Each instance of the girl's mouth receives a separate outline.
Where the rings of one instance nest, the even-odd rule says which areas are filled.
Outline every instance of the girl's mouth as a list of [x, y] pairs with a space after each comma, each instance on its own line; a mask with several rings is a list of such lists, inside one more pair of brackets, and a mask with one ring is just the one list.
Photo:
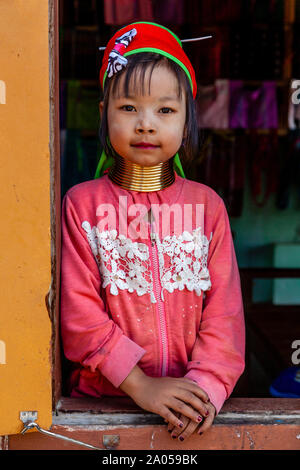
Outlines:
[[150, 143], [146, 142], [139, 142], [141, 143], [134, 144], [133, 147], [145, 149], [151, 149], [158, 148], [158, 145], [154, 145]]

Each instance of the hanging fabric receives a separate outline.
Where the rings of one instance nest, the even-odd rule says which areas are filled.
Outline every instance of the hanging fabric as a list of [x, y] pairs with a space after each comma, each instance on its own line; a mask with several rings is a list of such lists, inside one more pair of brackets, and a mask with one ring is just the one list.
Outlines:
[[287, 209], [290, 204], [292, 189], [293, 185], [297, 188], [297, 192], [300, 199], [300, 129], [297, 129], [289, 132], [283, 139], [282, 137], [283, 142], [281, 155], [280, 176], [276, 196], [276, 207], [281, 210]]
[[248, 109], [249, 105], [246, 93], [245, 93], [243, 81], [241, 80], [230, 80], [230, 90], [229, 113], [229, 127], [233, 129], [236, 128], [248, 128]]
[[119, 26], [120, 25], [128, 24], [132, 22], [141, 20], [144, 21], [154, 21], [154, 18], [152, 2], [151, 0], [104, 0], [104, 20], [106, 24]]
[[202, 86], [198, 86], [198, 98], [196, 103], [197, 107], [198, 125], [199, 128], [204, 128], [229, 129], [229, 81], [227, 80], [217, 79], [212, 85]]
[[248, 127], [251, 128], [267, 129], [278, 128], [278, 109], [277, 105], [276, 82], [270, 81], [264, 81], [261, 86], [254, 90], [247, 91], [247, 98], [249, 102], [249, 106]]
[[[218, 78], [228, 77], [230, 74], [229, 61], [230, 45], [228, 28], [224, 28], [215, 26], [207, 30], [207, 34], [213, 34], [213, 41], [208, 42], [203, 49], [196, 43], [188, 43], [185, 47], [191, 57], [193, 57], [193, 63], [194, 67], [198, 72], [199, 80], [203, 83], [211, 84]], [[199, 26], [191, 24], [189, 35], [196, 37], [199, 32]]]
[[238, 217], [242, 215], [244, 197], [245, 177], [246, 146], [245, 133], [236, 131], [212, 131], [206, 140], [205, 145], [204, 156], [201, 162], [199, 172], [201, 175], [201, 181], [215, 190], [224, 200], [229, 216]]
[[234, 80], [230, 82], [229, 124], [230, 128], [247, 128], [270, 129], [278, 127], [278, 106], [277, 99], [276, 82], [268, 81], [262, 82], [261, 86], [249, 89], [242, 80]]
[[285, 14], [285, 0], [244, 0], [245, 6], [247, 10], [247, 14], [250, 19], [252, 23], [259, 24], [267, 24], [271, 22], [275, 22], [276, 23], [280, 22], [284, 22]]
[[185, 20], [185, 6], [183, 0], [164, 0], [163, 2], [160, 0], [153, 0], [153, 7], [154, 11], [155, 21], [161, 24], [165, 24], [180, 25], [184, 24]]
[[233, 25], [230, 29], [230, 43], [232, 46], [230, 49], [230, 78], [238, 80], [245, 77], [249, 80], [278, 80], [282, 79], [284, 70], [283, 65], [285, 54], [285, 33], [283, 25], [272, 25], [263, 27], [253, 26], [246, 23], [242, 26]]
[[279, 155], [278, 148], [278, 134], [276, 128], [264, 133], [259, 132], [259, 130], [251, 129], [249, 137], [249, 148], [250, 176], [250, 188], [253, 201], [259, 207], [265, 206], [268, 201], [271, 194], [277, 191], [279, 177], [279, 170], [278, 159]]
[[229, 215], [235, 217], [240, 217], [242, 213], [244, 201], [245, 174], [246, 162], [246, 146], [245, 133], [242, 131], [236, 131], [233, 136], [228, 149], [228, 172], [229, 172], [227, 181], [228, 183], [227, 188], [225, 187], [223, 192], [225, 200], [227, 201], [227, 206], [229, 211]]

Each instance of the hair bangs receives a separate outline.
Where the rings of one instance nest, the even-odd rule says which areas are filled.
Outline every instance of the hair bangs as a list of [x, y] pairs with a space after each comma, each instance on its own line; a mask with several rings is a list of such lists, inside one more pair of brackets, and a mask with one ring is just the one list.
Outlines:
[[[185, 83], [186, 82], [185, 73], [175, 62], [157, 53], [139, 53], [128, 56], [128, 64], [121, 72], [116, 75], [112, 81], [111, 92], [113, 96], [119, 98], [123, 96], [127, 98], [135, 93], [143, 96], [147, 93], [150, 94], [151, 86], [151, 79], [153, 71], [156, 66], [165, 66], [177, 77], [178, 91], [178, 98], [182, 99], [182, 89], [186, 88]], [[150, 68], [149, 75], [147, 73]]]

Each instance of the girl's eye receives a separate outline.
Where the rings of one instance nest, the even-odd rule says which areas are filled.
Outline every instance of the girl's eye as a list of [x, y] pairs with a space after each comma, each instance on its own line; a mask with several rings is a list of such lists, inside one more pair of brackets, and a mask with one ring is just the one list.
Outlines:
[[120, 108], [123, 110], [128, 111], [130, 112], [134, 110], [134, 107], [131, 105], [125, 105]]
[[166, 114], [171, 113], [174, 111], [170, 108], [168, 107], [165, 107], [161, 108], [160, 112]]

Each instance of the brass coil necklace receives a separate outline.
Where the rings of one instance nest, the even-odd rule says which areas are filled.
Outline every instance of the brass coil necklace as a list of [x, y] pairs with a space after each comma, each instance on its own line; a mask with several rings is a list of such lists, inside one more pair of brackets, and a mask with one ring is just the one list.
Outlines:
[[109, 169], [108, 177], [116, 184], [124, 189], [142, 192], [147, 192], [158, 191], [171, 185], [175, 180], [175, 173], [173, 165], [174, 156], [166, 161], [153, 166], [143, 166], [129, 161], [118, 155], [114, 155], [114, 165]]

